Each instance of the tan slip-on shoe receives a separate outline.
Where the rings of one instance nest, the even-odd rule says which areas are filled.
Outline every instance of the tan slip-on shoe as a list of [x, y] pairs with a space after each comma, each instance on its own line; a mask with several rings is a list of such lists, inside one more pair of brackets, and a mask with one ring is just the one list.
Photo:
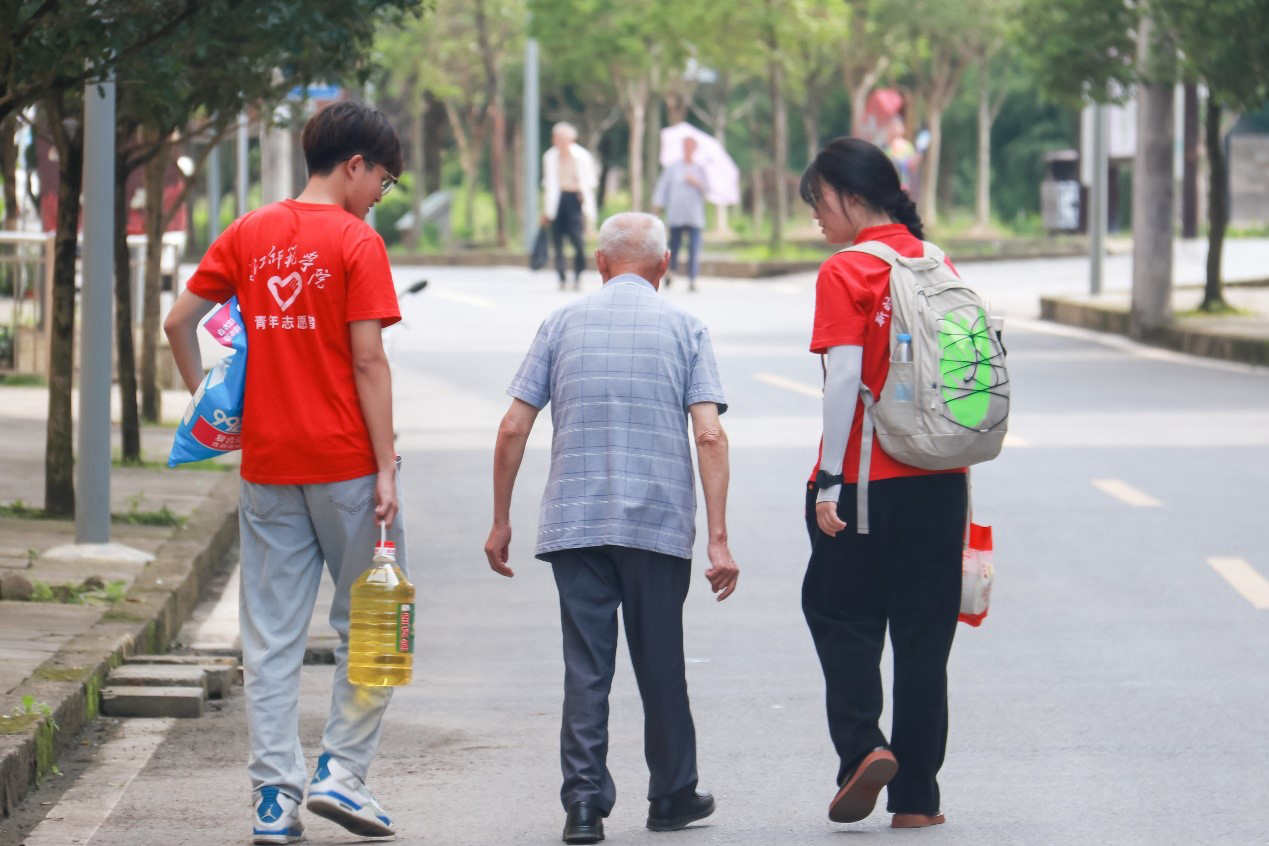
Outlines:
[[944, 814], [929, 815], [906, 813], [895, 813], [892, 818], [891, 828], [900, 829], [909, 829], [927, 827], [942, 824], [946, 821]]
[[894, 755], [886, 748], [880, 746], [864, 757], [833, 798], [829, 807], [829, 817], [831, 821], [841, 823], [856, 822], [865, 818], [872, 812], [880, 792], [894, 777], [898, 770], [898, 763]]

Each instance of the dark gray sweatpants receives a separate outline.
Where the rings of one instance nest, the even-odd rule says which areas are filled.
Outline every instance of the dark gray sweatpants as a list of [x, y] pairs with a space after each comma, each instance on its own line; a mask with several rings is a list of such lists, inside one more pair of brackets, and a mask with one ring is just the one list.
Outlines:
[[606, 764], [608, 741], [608, 697], [614, 672], [617, 642], [617, 608], [621, 606], [629, 650], [644, 708], [645, 757], [650, 771], [649, 801], [697, 784], [695, 732], [687, 693], [683, 647], [682, 609], [692, 572], [689, 560], [643, 550], [614, 546], [555, 551], [549, 554], [560, 598], [565, 666], [565, 691], [561, 732], [562, 803], [566, 809], [578, 801], [590, 801], [606, 817], [615, 803], [615, 786]]

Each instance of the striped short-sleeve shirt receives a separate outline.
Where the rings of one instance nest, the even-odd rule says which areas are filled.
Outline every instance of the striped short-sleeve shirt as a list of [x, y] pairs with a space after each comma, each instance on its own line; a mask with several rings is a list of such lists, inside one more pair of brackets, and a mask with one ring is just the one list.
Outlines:
[[550, 402], [554, 430], [549, 477], [541, 505], [536, 555], [543, 559], [553, 551], [616, 544], [690, 559], [695, 536], [695, 480], [688, 430], [688, 406], [710, 401], [727, 410], [709, 333], [702, 321], [668, 304], [644, 278], [628, 273], [611, 279], [601, 290], [553, 313], [542, 325], [507, 393], [540, 409]]

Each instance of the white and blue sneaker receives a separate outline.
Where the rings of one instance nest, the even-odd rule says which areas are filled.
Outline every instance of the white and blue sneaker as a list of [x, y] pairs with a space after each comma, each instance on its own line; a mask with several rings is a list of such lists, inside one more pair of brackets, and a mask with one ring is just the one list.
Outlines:
[[303, 826], [299, 818], [299, 802], [282, 792], [276, 786], [266, 786], [255, 792], [253, 800], [254, 812], [251, 844], [289, 844], [303, 840]]
[[352, 833], [365, 837], [389, 837], [395, 834], [391, 819], [359, 778], [327, 753], [323, 753], [319, 758], [316, 772], [310, 784], [307, 802], [308, 810], [337, 823]]

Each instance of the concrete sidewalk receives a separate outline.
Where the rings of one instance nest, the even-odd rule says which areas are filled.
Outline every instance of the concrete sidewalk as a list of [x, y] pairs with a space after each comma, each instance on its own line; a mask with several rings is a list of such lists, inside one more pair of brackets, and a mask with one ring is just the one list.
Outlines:
[[[1226, 302], [1240, 312], [1226, 315], [1210, 315], [1193, 311], [1203, 295], [1201, 289], [1188, 287], [1174, 290], [1173, 303], [1177, 313], [1172, 325], [1140, 340], [1159, 346], [1190, 354], [1262, 366], [1269, 366], [1269, 283], [1257, 285], [1227, 285], [1224, 291]], [[1041, 318], [1057, 323], [1125, 335], [1130, 335], [1130, 292], [1116, 291], [1096, 296], [1047, 296], [1041, 298]]]
[[[140, 650], [164, 651], [193, 607], [203, 587], [236, 541], [237, 465], [222, 459], [223, 469], [169, 470], [163, 466], [175, 430], [169, 426], [146, 427], [142, 434], [143, 467], [114, 467], [111, 477], [112, 542], [136, 549], [145, 555], [78, 560], [48, 557], [50, 549], [74, 543], [74, 521], [28, 518], [14, 503], [37, 509], [43, 503], [46, 389], [0, 387], [0, 426], [7, 435], [0, 444], [0, 505], [10, 506], [0, 518], [0, 744], [0, 815], [7, 816], [32, 783], [54, 769], [58, 753], [97, 712], [99, 690], [106, 673], [126, 656]], [[174, 391], [164, 395], [163, 420], [175, 420], [182, 414], [189, 395]], [[126, 520], [165, 518], [175, 518], [165, 525], [134, 525]], [[54, 601], [33, 601], [22, 598], [32, 593]], [[81, 594], [86, 582], [97, 589]], [[113, 443], [120, 442], [116, 424]]]

